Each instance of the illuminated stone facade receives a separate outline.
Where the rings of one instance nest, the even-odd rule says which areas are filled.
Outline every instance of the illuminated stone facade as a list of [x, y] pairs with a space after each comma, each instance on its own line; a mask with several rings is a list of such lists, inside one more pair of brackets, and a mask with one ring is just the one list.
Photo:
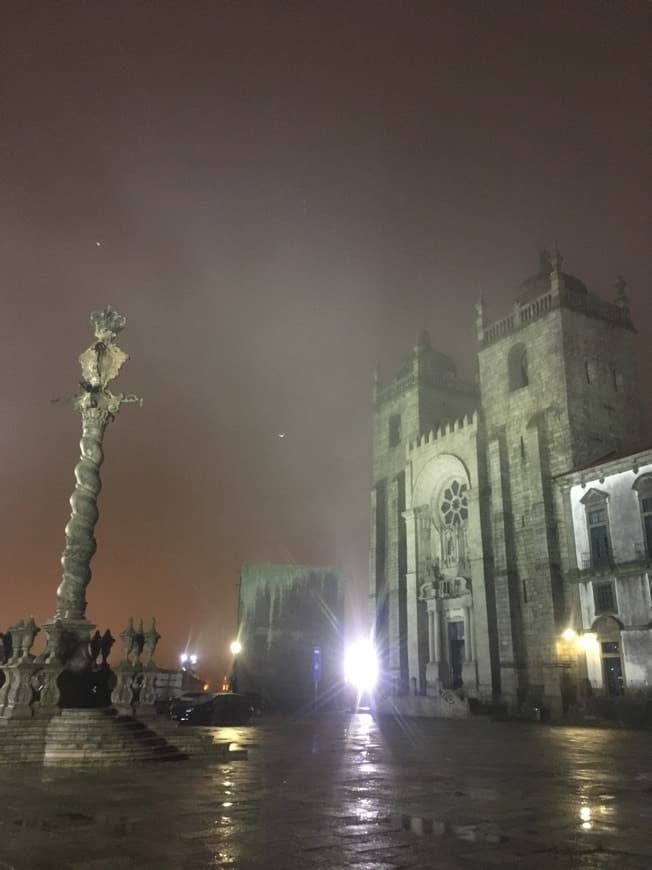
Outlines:
[[559, 636], [576, 617], [577, 585], [569, 552], [576, 549], [559, 478], [609, 456], [622, 455], [641, 446], [641, 428], [631, 321], [622, 280], [617, 283], [614, 302], [604, 302], [575, 277], [562, 272], [560, 255], [542, 255], [540, 271], [519, 287], [511, 312], [503, 319], [489, 324], [482, 301], [477, 307], [478, 382], [461, 381], [452, 360], [433, 350], [425, 332], [395, 378], [385, 383], [377, 375], [374, 391], [373, 481], [371, 497], [370, 604], [387, 679], [395, 693], [437, 696], [446, 688], [483, 701], [499, 698], [512, 708], [533, 705], [559, 711], [579, 678], [559, 649]]

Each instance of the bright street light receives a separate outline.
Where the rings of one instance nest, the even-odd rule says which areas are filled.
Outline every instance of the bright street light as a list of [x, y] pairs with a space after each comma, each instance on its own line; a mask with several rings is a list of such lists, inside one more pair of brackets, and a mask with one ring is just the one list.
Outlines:
[[234, 640], [230, 645], [230, 651], [232, 655], [237, 656], [242, 650], [242, 645], [238, 640]]
[[376, 653], [373, 643], [367, 639], [355, 643], [349, 647], [345, 654], [344, 663], [344, 674], [346, 682], [353, 685], [361, 692], [373, 690], [378, 680], [378, 662]]
[[189, 658], [188, 654], [184, 653], [182, 653], [179, 657], [182, 665], [186, 663], [188, 663], [187, 662]]

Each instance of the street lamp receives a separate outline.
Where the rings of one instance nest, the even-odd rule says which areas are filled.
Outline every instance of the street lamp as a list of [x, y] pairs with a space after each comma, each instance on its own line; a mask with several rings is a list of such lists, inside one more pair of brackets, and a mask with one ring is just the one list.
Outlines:
[[242, 650], [242, 645], [239, 640], [236, 639], [230, 643], [230, 651], [233, 657], [233, 662], [231, 671], [231, 675], [229, 679], [229, 691], [232, 693], [237, 693], [238, 689], [237, 666], [237, 657]]
[[197, 654], [190, 654], [184, 651], [179, 657], [182, 669], [185, 670], [189, 665], [191, 670], [196, 666], [198, 662], [198, 658]]

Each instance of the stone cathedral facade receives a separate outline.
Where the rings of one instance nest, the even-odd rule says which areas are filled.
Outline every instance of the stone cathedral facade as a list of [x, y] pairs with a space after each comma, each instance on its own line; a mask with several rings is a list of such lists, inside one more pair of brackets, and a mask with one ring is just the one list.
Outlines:
[[[593, 676], [593, 688], [601, 690], [600, 681], [578, 649], [569, 654], [561, 639], [591, 633], [598, 614], [582, 605], [591, 594], [593, 564], [578, 566], [584, 546], [576, 537], [592, 533], [582, 521], [577, 524], [580, 477], [600, 479], [599, 462], [641, 463], [632, 452], [643, 444], [631, 320], [623, 280], [617, 284], [613, 302], [601, 299], [577, 278], [562, 271], [560, 255], [543, 253], [539, 272], [519, 285], [511, 310], [500, 320], [488, 323], [483, 302], [477, 306], [478, 378], [473, 384], [458, 377], [453, 360], [433, 349], [425, 332], [392, 380], [375, 380], [370, 560], [370, 603], [386, 681], [396, 695], [438, 696], [444, 688], [481, 701], [500, 700], [510, 706], [546, 706], [554, 713]], [[652, 681], [648, 549], [644, 524], [636, 587], [644, 590], [631, 626], [611, 612], [620, 629], [648, 631], [638, 639], [639, 663]], [[618, 539], [618, 518], [612, 517], [611, 539]], [[629, 586], [619, 595], [624, 605]], [[611, 557], [608, 570], [617, 570]]]

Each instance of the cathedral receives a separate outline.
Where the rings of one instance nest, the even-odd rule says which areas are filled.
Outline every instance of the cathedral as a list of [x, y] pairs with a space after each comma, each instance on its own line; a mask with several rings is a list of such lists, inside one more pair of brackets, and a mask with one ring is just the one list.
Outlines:
[[652, 679], [651, 578], [652, 534], [652, 449], [647, 449], [642, 428], [632, 323], [623, 279], [617, 281], [613, 301], [603, 300], [579, 279], [562, 271], [562, 257], [543, 252], [538, 272], [518, 286], [511, 309], [500, 321], [487, 322], [483, 301], [476, 306], [478, 375], [475, 383], [458, 378], [454, 361], [433, 348], [425, 331], [392, 380], [375, 379], [370, 559], [370, 604], [386, 687], [395, 696], [438, 697], [447, 689], [475, 703], [500, 703], [510, 709], [540, 708], [556, 716], [589, 694], [617, 695], [646, 689]]

